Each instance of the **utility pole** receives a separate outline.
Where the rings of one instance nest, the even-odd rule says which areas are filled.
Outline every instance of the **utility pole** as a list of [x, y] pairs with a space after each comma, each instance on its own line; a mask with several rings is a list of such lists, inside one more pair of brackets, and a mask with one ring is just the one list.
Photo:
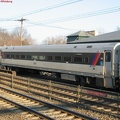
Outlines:
[[12, 3], [12, 0], [0, 0], [0, 2], [3, 2]]
[[20, 21], [21, 23], [20, 36], [20, 43], [22, 47], [22, 35], [23, 25], [23, 21], [27, 20], [28, 19], [23, 19], [23, 16], [22, 18], [15, 21]]

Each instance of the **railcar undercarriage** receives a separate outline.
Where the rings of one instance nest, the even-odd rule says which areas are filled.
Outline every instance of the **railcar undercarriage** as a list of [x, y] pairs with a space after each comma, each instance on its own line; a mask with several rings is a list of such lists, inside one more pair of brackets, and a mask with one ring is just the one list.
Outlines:
[[[65, 80], [70, 80], [71, 82], [73, 81], [77, 81], [75, 82], [81, 86], [85, 86], [94, 87], [104, 88], [104, 79], [100, 78], [93, 77], [87, 76], [74, 75], [62, 73], [55, 72], [45, 71], [33, 70], [35, 69], [21, 68], [17, 67], [3, 66], [5, 67], [0, 67], [5, 70], [16, 71], [16, 75], [18, 73], [26, 74], [24, 73], [31, 73], [36, 74], [36, 73], [40, 75], [51, 77], [60, 79]], [[120, 90], [120, 80], [118, 79], [117, 78], [115, 84], [114, 89], [116, 89]]]

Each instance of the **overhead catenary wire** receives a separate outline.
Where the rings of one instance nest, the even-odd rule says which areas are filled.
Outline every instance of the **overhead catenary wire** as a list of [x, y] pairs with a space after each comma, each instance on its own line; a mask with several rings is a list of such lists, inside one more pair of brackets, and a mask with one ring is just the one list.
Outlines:
[[46, 24], [34, 22], [32, 21], [27, 21], [28, 25], [29, 24], [40, 26], [49, 27], [61, 29], [68, 30], [74, 30], [72, 29], [71, 29], [63, 27], [55, 26]]
[[63, 22], [73, 20], [85, 18], [95, 16], [106, 14], [112, 13], [115, 12], [119, 12], [120, 10], [120, 6], [116, 7], [114, 7], [106, 9], [99, 10], [97, 11], [93, 11], [89, 12], [76, 15], [64, 17], [62, 18], [58, 18], [45, 21], [38, 22], [28, 21], [26, 21], [30, 24], [36, 25], [40, 26], [51, 27], [62, 29], [70, 30], [72, 29], [60, 27], [51, 25], [48, 24], [51, 24], [61, 22]]
[[[69, 21], [73, 20], [86, 18], [100, 15], [113, 13], [116, 12], [120, 12], [120, 6], [116, 6], [118, 7], [115, 7], [104, 9], [99, 10], [95, 11], [94, 11], [83, 13], [76, 15], [69, 16], [65, 17], [57, 18], [44, 21], [39, 22], [29, 21], [28, 19], [27, 23], [34, 25], [42, 26], [47, 27], [51, 27], [56, 28], [69, 30], [69, 28], [64, 28], [56, 26], [50, 25], [48, 24], [54, 24], [55, 23]], [[26, 26], [29, 27], [29, 26], [30, 25]]]
[[[39, 23], [32, 21], [30, 21], [26, 20], [28, 21], [24, 21], [28, 24], [23, 26], [26, 28], [36, 26], [49, 27], [50, 28], [61, 29], [70, 31], [77, 30], [77, 29], [68, 28], [56, 26], [50, 25]], [[10, 27], [6, 30], [10, 30], [10, 31], [16, 27]], [[19, 26], [18, 28], [20, 28]]]
[[55, 23], [68, 21], [73, 20], [85, 18], [96, 16], [100, 15], [113, 13], [116, 12], [120, 12], [120, 6], [116, 6], [118, 7], [115, 7], [104, 9], [99, 10], [95, 11], [88, 12], [80, 14], [70, 16], [57, 18], [44, 21], [38, 22], [41, 23], [46, 24], [50, 24]]
[[25, 16], [23, 17], [34, 14], [41, 12], [42, 12], [53, 9], [60, 7], [61, 7], [72, 4], [82, 1], [83, 0], [69, 0], [58, 4], [57, 4], [43, 8], [36, 10], [28, 12], [14, 16], [12, 16], [8, 18], [4, 18], [0, 19], [0, 21], [4, 21], [13, 20], [20, 17]]

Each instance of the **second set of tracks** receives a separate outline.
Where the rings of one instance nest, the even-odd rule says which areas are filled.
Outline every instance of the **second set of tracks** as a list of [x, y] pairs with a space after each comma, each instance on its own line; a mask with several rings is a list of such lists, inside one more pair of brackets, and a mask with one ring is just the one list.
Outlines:
[[19, 93], [12, 90], [6, 89], [2, 87], [0, 87], [0, 94], [1, 92], [0, 100], [6, 101], [7, 103], [12, 104], [17, 107], [18, 107], [23, 110], [28, 112], [30, 119], [36, 118], [34, 119], [38, 120], [40, 119], [43, 120], [41, 119], [51, 120], [55, 119], [59, 120], [63, 119], [66, 120], [70, 119], [69, 120], [97, 120], [94, 118], [86, 115], [80, 114], [82, 113], [75, 112], [59, 106], [51, 104], [35, 98], [31, 97], [30, 96]]
[[[84, 87], [77, 86], [73, 86], [56, 82], [53, 82], [50, 80], [37, 79], [20, 77], [21, 76], [12, 76], [5, 73], [0, 73], [1, 77], [0, 78], [0, 84], [9, 88], [11, 88], [15, 91], [16, 90], [27, 92], [28, 94], [40, 96], [47, 98], [49, 100], [57, 100], [64, 101], [64, 102], [76, 105], [79, 109], [83, 108], [88, 109], [91, 111], [99, 112], [99, 113], [103, 114], [107, 114], [116, 118], [120, 119], [120, 94], [118, 93], [108, 91], [100, 90]], [[65, 108], [64, 105], [63, 108]], [[71, 116], [71, 114], [68, 115]], [[87, 116], [89, 116], [88, 114]], [[92, 119], [94, 119], [93, 117]]]

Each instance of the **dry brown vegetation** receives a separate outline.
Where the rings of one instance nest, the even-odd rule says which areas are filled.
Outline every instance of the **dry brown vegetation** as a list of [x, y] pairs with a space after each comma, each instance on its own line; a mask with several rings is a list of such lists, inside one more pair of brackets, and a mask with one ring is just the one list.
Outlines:
[[[5, 29], [0, 28], [0, 46], [5, 46], [3, 45], [9, 46], [13, 45], [11, 46], [17, 46], [21, 45], [20, 34], [20, 28], [16, 28], [11, 32], [9, 32]], [[22, 34], [22, 45], [29, 45], [37, 43], [36, 42], [36, 39], [35, 41], [27, 31], [26, 29], [23, 29]]]
[[44, 39], [43, 44], [66, 44], [67, 42], [67, 38], [64, 36], [57, 36], [55, 37], [48, 37], [45, 41]]

